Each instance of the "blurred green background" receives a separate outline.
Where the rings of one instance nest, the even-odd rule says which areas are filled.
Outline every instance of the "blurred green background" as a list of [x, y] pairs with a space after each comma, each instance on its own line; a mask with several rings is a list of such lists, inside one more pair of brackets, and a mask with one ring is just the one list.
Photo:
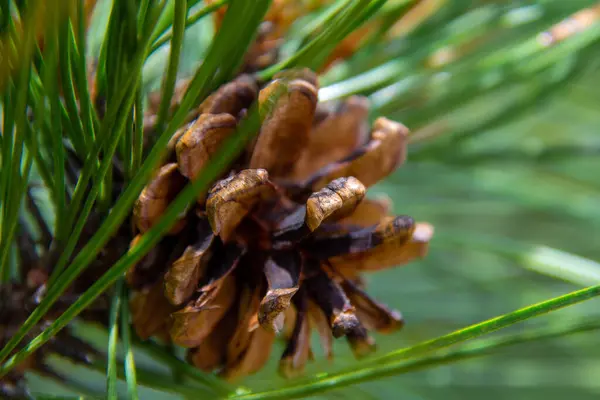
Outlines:
[[[598, 24], [592, 25], [589, 41], [576, 48], [566, 47], [550, 57], [535, 41], [539, 33], [584, 6], [596, 5], [594, 1], [456, 1], [431, 2], [439, 8], [408, 34], [365, 49], [348, 62], [338, 66], [325, 75], [322, 93], [330, 97], [357, 92], [369, 95], [376, 108], [374, 114], [399, 119], [419, 134], [441, 125], [444, 133], [434, 138], [418, 140], [410, 147], [408, 162], [389, 179], [369, 192], [371, 196], [382, 193], [393, 199], [394, 211], [432, 223], [437, 230], [427, 259], [368, 276], [368, 293], [402, 312], [408, 324], [401, 332], [387, 336], [375, 335], [381, 354], [434, 337], [600, 281], [600, 247], [600, 112]], [[597, 331], [505, 348], [485, 357], [354, 386], [324, 394], [321, 398], [376, 399], [600, 399], [600, 342]], [[600, 316], [600, 300], [593, 300], [513, 327], [502, 333], [523, 331], [536, 327], [555, 327]], [[184, 52], [183, 77], [194, 69], [211, 39], [212, 25], [209, 18], [188, 29], [184, 47], [196, 50]], [[432, 68], [425, 62], [433, 53], [479, 37], [487, 38], [473, 52], [446, 66]], [[324, 362], [318, 346], [314, 346], [316, 361], [310, 364], [306, 374], [335, 370], [356, 363], [343, 340], [336, 342], [334, 363]], [[271, 364], [242, 383], [253, 389], [268, 389], [285, 383], [276, 375], [278, 356], [284, 350], [281, 343], [273, 351]], [[54, 358], [58, 368], [101, 393], [104, 389], [104, 372], [91, 372]], [[168, 50], [165, 46], [147, 61], [145, 76], [148, 89], [158, 87]], [[352, 78], [386, 63], [396, 70], [387, 78], [376, 72], [376, 85], [358, 79], [358, 89]], [[68, 393], [50, 381], [30, 376], [33, 389]], [[80, 326], [80, 332], [105, 348], [106, 335], [92, 327]], [[171, 374], [139, 352], [135, 361], [163, 374]], [[163, 392], [142, 388], [142, 399], [176, 398]], [[101, 12], [93, 26], [102, 31]]]

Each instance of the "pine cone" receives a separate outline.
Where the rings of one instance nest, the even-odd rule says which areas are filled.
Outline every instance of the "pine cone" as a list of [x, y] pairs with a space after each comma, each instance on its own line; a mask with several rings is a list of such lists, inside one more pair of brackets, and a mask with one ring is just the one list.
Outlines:
[[[289, 377], [300, 374], [311, 355], [310, 328], [317, 328], [327, 357], [332, 356], [332, 337], [345, 336], [357, 358], [372, 352], [375, 346], [367, 331], [392, 332], [403, 326], [402, 315], [369, 297], [362, 288], [361, 273], [407, 263], [425, 255], [434, 229], [407, 216], [389, 217], [389, 201], [365, 198], [366, 189], [387, 176], [405, 161], [408, 130], [402, 124], [378, 117], [368, 132], [368, 101], [355, 96], [335, 106], [318, 104], [318, 82], [312, 70], [282, 72], [260, 90], [245, 74], [220, 88], [201, 105], [199, 118], [172, 137], [168, 162], [162, 166], [141, 194], [135, 206], [133, 219], [140, 235], [150, 229], [189, 180], [194, 180], [215, 154], [217, 148], [233, 131], [256, 97], [260, 105], [272, 100], [270, 94], [283, 88], [284, 94], [278, 98], [271, 113], [264, 119], [257, 138], [226, 175], [220, 177], [174, 225], [167, 236], [126, 275], [134, 293], [131, 303], [134, 327], [141, 338], [156, 336], [189, 349], [188, 361], [205, 371], [216, 371], [229, 380], [259, 371], [268, 359], [277, 332], [289, 342], [280, 362], [280, 374]], [[238, 95], [241, 84], [245, 89], [243, 98]]]

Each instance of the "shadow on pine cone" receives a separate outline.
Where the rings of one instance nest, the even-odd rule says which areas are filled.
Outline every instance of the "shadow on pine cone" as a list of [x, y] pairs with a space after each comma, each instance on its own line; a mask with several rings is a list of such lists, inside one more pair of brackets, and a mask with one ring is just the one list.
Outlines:
[[189, 349], [188, 361], [204, 371], [216, 371], [229, 381], [258, 371], [269, 360], [270, 348], [279, 332], [288, 343], [280, 362], [279, 372], [286, 377], [298, 376], [311, 356], [310, 328], [318, 330], [326, 356], [332, 358], [332, 338], [345, 336], [357, 358], [374, 351], [375, 344], [367, 331], [392, 332], [403, 326], [402, 316], [365, 294], [360, 274], [403, 264], [425, 255], [434, 228], [425, 223], [416, 223], [409, 216], [389, 216], [389, 201], [365, 198], [366, 189], [392, 173], [405, 160], [408, 130], [401, 124], [379, 117], [368, 131], [368, 100], [357, 96], [335, 105], [318, 103], [317, 75], [307, 69], [281, 72], [259, 90], [257, 82], [245, 74], [218, 89], [199, 106], [197, 119], [176, 133], [169, 144], [169, 158], [141, 194], [134, 208], [134, 220], [140, 235], [149, 230], [189, 180], [194, 180], [211, 160], [219, 146], [230, 136], [255, 100], [261, 105], [273, 100], [273, 92], [281, 93], [252, 143], [223, 177], [213, 183], [209, 191], [198, 196], [197, 203], [173, 225], [168, 235], [129, 272], [126, 279], [134, 291], [131, 303], [134, 327], [141, 338], [155, 336]]

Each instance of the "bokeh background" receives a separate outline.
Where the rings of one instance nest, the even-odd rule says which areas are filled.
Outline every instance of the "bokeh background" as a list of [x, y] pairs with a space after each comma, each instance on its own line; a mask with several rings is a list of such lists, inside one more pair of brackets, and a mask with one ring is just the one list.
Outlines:
[[[382, 19], [361, 34], [368, 36], [386, 23], [392, 25], [386, 36], [323, 74], [321, 96], [335, 98], [358, 92], [369, 96], [374, 106], [373, 116], [385, 115], [403, 122], [415, 132], [407, 163], [385, 182], [370, 191], [370, 195], [384, 194], [392, 199], [395, 211], [435, 225], [436, 233], [428, 258], [404, 267], [372, 274], [368, 278], [369, 293], [402, 312], [408, 324], [402, 331], [388, 336], [376, 335], [379, 351], [383, 354], [549, 298], [600, 282], [600, 229], [600, 24], [595, 20], [561, 42], [549, 45], [543, 33], [580, 9], [596, 10], [590, 16], [600, 20], [600, 9], [596, 1], [571, 0], [507, 1], [389, 1], [389, 20]], [[503, 348], [484, 357], [367, 383], [323, 394], [320, 398], [375, 399], [600, 399], [600, 337], [597, 331]], [[600, 300], [593, 300], [515, 326], [505, 331], [519, 332], [536, 327], [557, 327], [600, 316]], [[212, 36], [212, 19], [206, 18], [187, 30], [183, 56], [182, 77], [190, 73], [202, 58]], [[73, 366], [58, 358], [51, 361], [75, 380], [101, 393], [105, 389], [104, 373]], [[356, 363], [343, 340], [336, 343], [334, 363], [325, 362], [315, 345], [316, 361], [310, 364], [307, 374], [339, 369]], [[284, 383], [275, 371], [282, 344], [273, 351], [272, 361], [261, 373], [242, 382], [250, 388], [270, 388]], [[168, 45], [157, 51], [146, 64], [145, 77], [148, 91], [159, 86], [168, 52]], [[98, 51], [102, 29], [107, 17], [106, 8], [99, 7], [91, 29], [90, 52]], [[58, 395], [70, 392], [46, 379], [30, 376], [33, 390], [54, 391]], [[107, 335], [94, 327], [77, 325], [80, 333], [104, 348]], [[135, 361], [161, 374], [171, 374], [140, 351]], [[167, 393], [145, 388], [139, 393], [142, 399], [177, 398]]]

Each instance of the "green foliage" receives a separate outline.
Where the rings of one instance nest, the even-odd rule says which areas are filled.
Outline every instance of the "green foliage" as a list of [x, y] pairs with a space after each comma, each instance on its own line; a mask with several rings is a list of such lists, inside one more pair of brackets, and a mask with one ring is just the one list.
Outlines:
[[[56, 262], [44, 297], [0, 353], [0, 377], [69, 325], [77, 324], [77, 316], [105, 292], [111, 293], [112, 305], [108, 333], [85, 326], [77, 331], [106, 351], [106, 359], [83, 369], [100, 372], [83, 382], [73, 378], [53, 392], [73, 395], [163, 399], [168, 394], [185, 398], [279, 399], [315, 395], [366, 398], [506, 398], [518, 393], [525, 398], [561, 398], [562, 392], [579, 399], [594, 398], [599, 388], [591, 379], [543, 378], [554, 365], [575, 376], [583, 361], [592, 376], [600, 371], [598, 348], [575, 333], [597, 331], [600, 266], [596, 239], [600, 221], [597, 153], [600, 98], [593, 85], [599, 77], [600, 10], [592, 0], [484, 1], [426, 1], [337, 0], [296, 21], [282, 46], [282, 61], [256, 74], [263, 80], [288, 67], [322, 68], [342, 40], [367, 25], [356, 53], [321, 74], [320, 100], [334, 100], [358, 93], [370, 97], [373, 118], [382, 115], [404, 122], [412, 131], [408, 164], [374, 190], [392, 197], [395, 211], [434, 223], [436, 234], [428, 259], [405, 268], [372, 275], [369, 285], [376, 297], [406, 312], [408, 325], [402, 333], [377, 338], [380, 348], [375, 357], [357, 362], [340, 347], [334, 366], [315, 361], [304, 380], [287, 382], [275, 376], [272, 364], [256, 376], [233, 386], [197, 370], [155, 342], [141, 342], [130, 330], [127, 292], [122, 275], [157, 243], [180, 214], [249, 141], [267, 110], [254, 110], [199, 178], [183, 190], [156, 225], [44, 331], [26, 336], [99, 254], [129, 214], [136, 198], [163, 158], [167, 143], [191, 110], [215, 88], [234, 77], [272, 1], [228, 0], [207, 5], [198, 0], [104, 0], [97, 3], [91, 30], [86, 30], [84, 2], [65, 1], [35, 9], [32, 2], [4, 2], [0, 15], [0, 77], [0, 157], [0, 281], [23, 280], [20, 261], [14, 257], [18, 227], [26, 222], [41, 241], [48, 229]], [[550, 27], [580, 10], [594, 6], [596, 20], [558, 43], [547, 42]], [[143, 155], [145, 97], [153, 86], [152, 76], [160, 76], [160, 105], [151, 149]], [[190, 84], [178, 108], [168, 110], [181, 71], [192, 71]], [[81, 249], [76, 245], [88, 219], [98, 212], [103, 222]], [[126, 185], [114, 200], [113, 158], [123, 165]], [[40, 218], [26, 204], [32, 186], [46, 201]], [[67, 159], [72, 152], [84, 161], [76, 182], [69, 181]], [[228, 10], [217, 33], [208, 17], [227, 2]], [[37, 398], [49, 398], [52, 385], [31, 378]], [[106, 109], [101, 117], [91, 94], [94, 89], [106, 96]], [[88, 81], [88, 63], [97, 59], [95, 81]], [[510, 333], [480, 338], [502, 328]]]

